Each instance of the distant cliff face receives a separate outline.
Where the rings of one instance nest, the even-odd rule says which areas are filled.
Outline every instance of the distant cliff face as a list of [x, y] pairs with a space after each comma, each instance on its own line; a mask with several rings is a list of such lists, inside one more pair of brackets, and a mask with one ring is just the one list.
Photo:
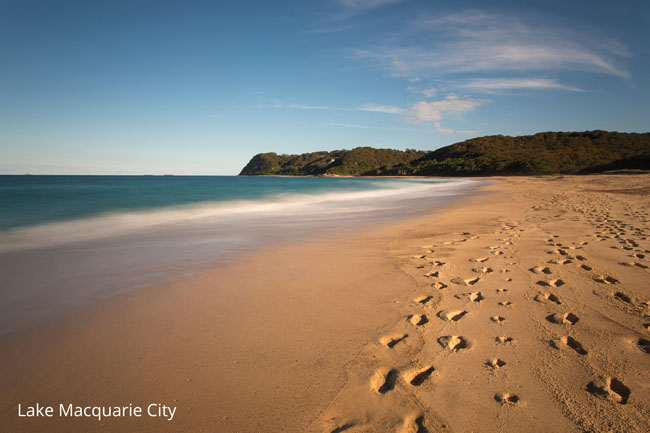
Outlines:
[[441, 148], [431, 152], [408, 150], [377, 149], [366, 147], [329, 152], [317, 152], [298, 155], [278, 155], [274, 153], [266, 153], [255, 155], [239, 175], [347, 175], [354, 176], [377, 175], [469, 176], [545, 174], [562, 173], [567, 174], [626, 169], [650, 169], [650, 133], [623, 133], [600, 131], [581, 132], [548, 132], [527, 136], [514, 137], [506, 136], [489, 136], [472, 139]]

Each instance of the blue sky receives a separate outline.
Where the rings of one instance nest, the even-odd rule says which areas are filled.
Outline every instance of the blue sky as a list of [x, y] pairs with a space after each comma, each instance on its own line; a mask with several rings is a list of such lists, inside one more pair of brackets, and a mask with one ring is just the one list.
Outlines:
[[648, 1], [502, 1], [332, 0], [283, 2], [149, 1], [64, 1], [0, 0], [0, 173], [103, 174], [235, 174], [258, 152], [296, 153], [366, 146], [430, 150], [475, 136], [499, 134], [520, 135], [552, 130], [572, 131], [598, 129], [634, 132], [650, 131], [650, 7]]

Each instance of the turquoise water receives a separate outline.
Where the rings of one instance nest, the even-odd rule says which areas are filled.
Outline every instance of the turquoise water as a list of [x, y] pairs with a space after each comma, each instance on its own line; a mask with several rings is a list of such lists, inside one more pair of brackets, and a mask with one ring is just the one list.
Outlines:
[[110, 213], [161, 209], [174, 207], [243, 200], [253, 201], [291, 195], [315, 195], [328, 193], [369, 191], [384, 188], [394, 188], [400, 183], [393, 180], [346, 178], [297, 178], [275, 177], [199, 176], [6, 176], [0, 176], [0, 230], [4, 230], [47, 223], [77, 219]]
[[79, 304], [88, 305], [118, 294], [154, 285], [237, 259], [257, 249], [285, 243], [330, 239], [376, 225], [429, 212], [474, 190], [480, 182], [470, 180], [238, 177], [87, 176], [0, 176], [0, 335], [53, 318]]

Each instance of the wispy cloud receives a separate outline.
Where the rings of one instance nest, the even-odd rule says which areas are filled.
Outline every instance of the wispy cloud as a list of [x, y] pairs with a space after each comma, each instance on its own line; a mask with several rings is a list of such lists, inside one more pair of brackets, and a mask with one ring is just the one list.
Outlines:
[[436, 95], [437, 95], [439, 90], [430, 86], [426, 88], [423, 89], [419, 87], [415, 86], [409, 86], [405, 88], [405, 91], [414, 94], [421, 94], [427, 98], [432, 98]]
[[282, 104], [274, 104], [274, 108], [286, 108], [306, 110], [319, 110], [324, 111], [341, 110], [341, 108], [317, 105], [311, 105], [291, 103], [286, 105]]
[[479, 130], [455, 130], [448, 128], [438, 126], [434, 128], [425, 129], [421, 128], [395, 127], [388, 126], [370, 125], [347, 123], [326, 123], [325, 126], [340, 127], [344, 128], [376, 130], [397, 131], [419, 132], [434, 133], [438, 133], [444, 135], [460, 136], [461, 135], [474, 135], [478, 134]]
[[476, 130], [455, 130], [441, 125], [441, 122], [448, 113], [461, 113], [471, 111], [483, 103], [483, 101], [459, 98], [457, 95], [452, 94], [447, 96], [444, 100], [432, 101], [420, 101], [413, 104], [408, 111], [407, 121], [414, 124], [432, 124], [438, 133], [446, 135], [474, 135], [479, 132]]
[[458, 84], [456, 87], [461, 88], [470, 89], [487, 93], [497, 93], [504, 90], [533, 89], [551, 89], [564, 90], [578, 92], [584, 91], [575, 87], [566, 85], [559, 83], [557, 79], [539, 78], [496, 78], [486, 79], [480, 78], [478, 79], [472, 79], [466, 82]]
[[[363, 112], [380, 113], [392, 115], [401, 115], [404, 122], [420, 126], [434, 126], [436, 132], [447, 135], [472, 135], [478, 132], [473, 130], [457, 131], [441, 126], [441, 122], [448, 113], [459, 113], [471, 111], [483, 103], [483, 101], [473, 99], [461, 98], [454, 94], [448, 94], [445, 99], [436, 101], [420, 101], [413, 104], [407, 109], [391, 105], [367, 104], [355, 107], [343, 107], [275, 102], [271, 105], [257, 107], [259, 108], [290, 109], [322, 111]], [[409, 130], [417, 130], [413, 128], [404, 128], [388, 126], [376, 126], [348, 123], [327, 123], [332, 126], [362, 129]]]
[[[341, 123], [333, 122], [331, 123], [327, 123], [324, 125], [329, 126], [346, 128], [359, 129], [386, 130], [391, 131], [408, 131], [412, 132], [414, 131], [421, 132], [421, 129], [402, 127], [385, 126], [375, 125], [358, 124], [352, 123]], [[432, 129], [430, 132], [434, 132]]]
[[337, 0], [337, 3], [346, 11], [350, 13], [355, 13], [373, 9], [380, 7], [405, 1], [406, 0]]
[[402, 108], [394, 106], [368, 104], [361, 107], [358, 107], [354, 110], [360, 111], [377, 112], [391, 114], [399, 114], [404, 111]]
[[430, 87], [429, 88], [423, 89], [421, 92], [425, 97], [430, 98], [434, 97], [438, 92], [438, 90], [434, 88]]
[[335, 33], [342, 32], [353, 29], [356, 27], [352, 25], [344, 25], [346, 26], [324, 27], [311, 29], [304, 31], [307, 33]]
[[466, 135], [473, 136], [471, 135], [476, 135], [481, 131], [477, 130], [454, 130], [449, 128], [441, 127], [436, 127], [436, 132], [440, 133], [440, 134], [453, 136]]
[[416, 124], [427, 123], [432, 123], [440, 128], [440, 122], [446, 113], [459, 113], [471, 111], [483, 103], [482, 101], [471, 99], [461, 99], [454, 97], [449, 97], [443, 100], [429, 102], [427, 101], [420, 101], [413, 104], [409, 111], [409, 118], [411, 122]]
[[506, 71], [531, 71], [568, 70], [587, 71], [629, 78], [629, 73], [621, 63], [621, 59], [630, 55], [625, 47], [614, 41], [602, 41], [596, 36], [568, 32], [566, 29], [528, 23], [516, 17], [475, 12], [468, 12], [430, 19], [421, 19], [412, 26], [414, 33], [408, 33], [401, 43], [399, 38], [374, 47], [353, 51], [357, 58], [375, 62], [390, 69], [392, 73], [406, 77], [423, 74], [444, 74]]
[[388, 105], [367, 104], [356, 107], [342, 107], [304, 104], [296, 103], [284, 103], [276, 102], [271, 105], [263, 106], [258, 106], [258, 108], [267, 108], [290, 109], [308, 110], [327, 111], [355, 111], [372, 112], [392, 114], [399, 114], [404, 112], [404, 109], [400, 107]]

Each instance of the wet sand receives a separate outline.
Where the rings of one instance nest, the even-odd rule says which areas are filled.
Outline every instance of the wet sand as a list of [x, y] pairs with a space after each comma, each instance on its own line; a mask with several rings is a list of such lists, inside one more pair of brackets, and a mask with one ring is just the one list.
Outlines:
[[[0, 339], [1, 424], [13, 432], [124, 432], [205, 431], [234, 432], [435, 432], [549, 432], [644, 432], [650, 430], [649, 233], [650, 175], [500, 179], [480, 194], [437, 213], [347, 237], [262, 250], [239, 261], [157, 287], [126, 294], [98, 305], [81, 306], [60, 320]], [[177, 407], [173, 421], [156, 418], [18, 418], [17, 404], [120, 405], [158, 403]]]

